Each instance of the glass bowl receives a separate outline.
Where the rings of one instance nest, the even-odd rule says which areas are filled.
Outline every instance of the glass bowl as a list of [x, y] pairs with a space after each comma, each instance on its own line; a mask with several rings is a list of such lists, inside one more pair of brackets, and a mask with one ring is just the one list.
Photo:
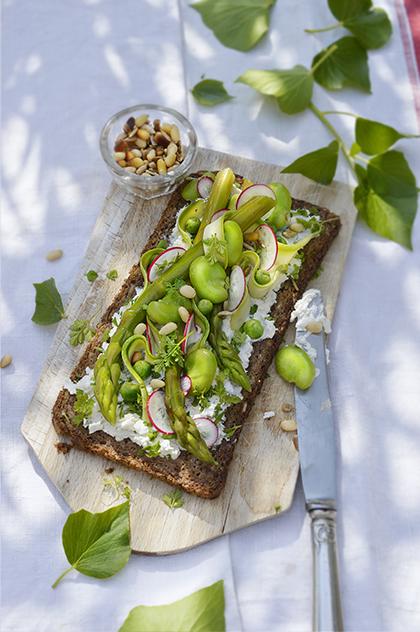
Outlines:
[[[188, 173], [192, 165], [195, 156], [197, 145], [197, 139], [195, 131], [190, 122], [181, 114], [173, 109], [151, 104], [140, 104], [122, 110], [111, 117], [102, 129], [100, 136], [100, 149], [102, 157], [117, 183], [137, 196], [147, 199], [158, 197], [169, 193], [175, 189], [179, 183]], [[170, 168], [166, 175], [147, 175], [128, 172], [118, 164], [114, 156], [115, 152], [114, 145], [117, 138], [123, 130], [123, 126], [130, 117], [135, 117], [148, 113], [150, 122], [156, 119], [160, 119], [161, 123], [175, 124], [179, 128], [181, 144], [184, 152], [184, 159], [180, 164]]]

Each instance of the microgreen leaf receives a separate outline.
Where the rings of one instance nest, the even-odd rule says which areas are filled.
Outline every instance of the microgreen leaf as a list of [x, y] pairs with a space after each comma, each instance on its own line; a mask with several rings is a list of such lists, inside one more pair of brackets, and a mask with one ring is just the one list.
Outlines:
[[255, 46], [268, 30], [269, 26], [269, 11], [275, 0], [234, 0], [200, 0], [191, 6], [200, 13], [202, 19], [206, 26], [211, 29], [220, 42], [227, 47], [246, 52]]
[[176, 332], [162, 337], [161, 343], [156, 362], [153, 368], [157, 375], [163, 372], [168, 368], [175, 365], [183, 366], [184, 362], [184, 356], [181, 349], [183, 339], [178, 341], [177, 338]]
[[72, 419], [72, 423], [77, 426], [81, 424], [83, 420], [91, 416], [93, 411], [94, 403], [94, 398], [89, 396], [81, 389], [76, 389], [76, 398], [73, 407], [76, 414]]
[[36, 292], [35, 301], [36, 307], [31, 321], [43, 326], [53, 324], [58, 322], [65, 317], [64, 308], [60, 294], [57, 289], [54, 278], [51, 278], [40, 283], [33, 283]]
[[165, 630], [173, 632], [226, 632], [224, 611], [225, 605], [223, 579], [213, 584], [195, 592], [184, 598], [166, 605], [154, 606], [138, 606], [132, 609], [118, 632], [161, 632]]
[[297, 65], [292, 68], [285, 70], [248, 70], [235, 81], [248, 85], [262, 94], [276, 97], [279, 106], [282, 111], [288, 114], [295, 114], [305, 109], [311, 101], [313, 88], [313, 79], [311, 71], [301, 65]]
[[213, 79], [204, 79], [194, 86], [191, 91], [196, 101], [200, 104], [206, 106], [212, 106], [231, 100], [233, 97], [229, 95], [224, 86], [223, 82]]
[[53, 585], [54, 589], [68, 571], [74, 569], [85, 575], [98, 578], [106, 578], [115, 574], [125, 566], [131, 554], [130, 539], [129, 502], [127, 501], [100, 513], [92, 513], [83, 509], [79, 511], [69, 515], [63, 529], [62, 538], [64, 550], [71, 567], [64, 572]]
[[70, 331], [69, 338], [71, 346], [76, 346], [82, 344], [86, 341], [90, 341], [95, 333], [95, 330], [92, 326], [89, 320], [77, 319], [72, 324], [70, 327]]
[[162, 498], [163, 502], [171, 509], [181, 508], [184, 503], [182, 496], [182, 492], [177, 489], [168, 494], [165, 494]]
[[358, 165], [357, 173], [359, 184], [354, 193], [354, 202], [359, 211], [361, 216], [372, 229], [378, 234], [402, 245], [409, 249], [412, 249], [411, 236], [412, 227], [417, 209], [417, 188], [415, 178], [403, 154], [394, 150], [376, 156], [370, 160], [366, 170]]
[[334, 177], [337, 165], [339, 145], [335, 139], [327, 146], [312, 152], [307, 153], [296, 160], [282, 170], [283, 173], [299, 173], [313, 180], [322, 184], [330, 184]]
[[108, 279], [113, 281], [117, 279], [118, 277], [118, 271], [114, 269], [112, 270], [110, 270], [106, 275], [106, 276]]
[[355, 125], [355, 135], [356, 141], [361, 151], [369, 155], [379, 154], [384, 152], [400, 139], [418, 137], [418, 136], [402, 134], [392, 127], [377, 121], [357, 117]]
[[[329, 90], [340, 90], [346, 87], [351, 87], [356, 88], [369, 93], [371, 90], [366, 50], [360, 44], [355, 37], [346, 36], [336, 41], [327, 48], [319, 52], [314, 58], [312, 64], [314, 70], [313, 74], [316, 81], [325, 88]], [[327, 57], [326, 53], [334, 46], [337, 48]], [[326, 56], [323, 62], [317, 65], [323, 56]]]
[[88, 281], [90, 282], [94, 282], [98, 277], [98, 273], [94, 270], [89, 270], [85, 275]]

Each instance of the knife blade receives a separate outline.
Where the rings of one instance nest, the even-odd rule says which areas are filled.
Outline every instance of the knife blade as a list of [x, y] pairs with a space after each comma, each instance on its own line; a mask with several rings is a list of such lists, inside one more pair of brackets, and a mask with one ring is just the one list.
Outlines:
[[[310, 388], [304, 391], [295, 387], [295, 401], [301, 474], [307, 510], [311, 519], [311, 531], [313, 558], [313, 628], [314, 632], [340, 631], [344, 629], [343, 624], [338, 572], [336, 538], [336, 504], [337, 496], [336, 473], [336, 445], [334, 423], [328, 386], [325, 339], [325, 334], [323, 330], [318, 334], [305, 332], [304, 339], [306, 349], [310, 345], [316, 352], [315, 364], [319, 373]], [[312, 291], [313, 295], [310, 301], [314, 301], [319, 313], [323, 313], [323, 308], [321, 295]], [[298, 319], [296, 341], [300, 342], [303, 328]]]

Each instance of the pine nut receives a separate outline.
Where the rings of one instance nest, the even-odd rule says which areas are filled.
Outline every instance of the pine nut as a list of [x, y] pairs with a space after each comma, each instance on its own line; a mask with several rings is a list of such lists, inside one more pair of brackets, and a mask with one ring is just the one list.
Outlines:
[[126, 156], [125, 152], [121, 152], [116, 152], [114, 153], [114, 157], [117, 162], [121, 160], [124, 160]]
[[294, 407], [292, 404], [288, 403], [284, 403], [281, 408], [282, 411], [286, 413], [290, 413], [290, 412], [294, 411]]
[[48, 252], [46, 256], [46, 259], [51, 262], [55, 261], [59, 259], [63, 256], [63, 251], [60, 249], [56, 249]]
[[160, 328], [159, 333], [161, 335], [167, 335], [173, 332], [177, 329], [177, 324], [174, 322], [170, 321]]
[[150, 138], [150, 134], [147, 130], [143, 129], [139, 129], [138, 131], [137, 129], [137, 137], [147, 142]]
[[154, 378], [150, 381], [150, 385], [153, 390], [155, 390], [160, 389], [165, 387], [165, 383], [163, 380]]
[[158, 159], [157, 164], [157, 169], [160, 175], [165, 175], [167, 171], [167, 168], [164, 160], [162, 159]]
[[282, 420], [280, 425], [283, 431], [288, 432], [293, 432], [297, 430], [297, 425], [295, 419], [285, 419], [283, 420]]
[[174, 153], [176, 156], [176, 154], [178, 150], [177, 145], [173, 142], [172, 142], [168, 145], [167, 150], [167, 155], [171, 154], [169, 153]]
[[144, 323], [140, 323], [135, 327], [134, 332], [134, 334], [137, 335], [142, 335], [145, 333], [146, 329], [146, 324]]
[[180, 135], [178, 127], [176, 125], [172, 125], [172, 127], [170, 133], [170, 134], [172, 141], [177, 142], [181, 141], [180, 140]]
[[133, 159], [134, 158], [134, 154], [130, 151], [127, 152], [125, 157], [127, 161], [129, 161]]
[[192, 299], [196, 296], [196, 292], [194, 288], [191, 286], [186, 284], [181, 287], [179, 291], [181, 295], [185, 297], [186, 298]]
[[186, 323], [188, 320], [190, 316], [189, 312], [188, 311], [184, 306], [180, 306], [178, 309], [178, 312], [183, 322]]
[[136, 168], [137, 168], [143, 165], [143, 161], [142, 158], [136, 157], [130, 161], [130, 165]]
[[305, 229], [303, 225], [297, 222], [296, 223], [292, 223], [289, 228], [294, 232], [297, 233], [303, 232]]
[[134, 364], [138, 361], [142, 359], [142, 355], [140, 352], [136, 351], [137, 352], [134, 352], [130, 359], [130, 361], [133, 365]]
[[308, 322], [306, 326], [306, 330], [312, 333], [313, 333], [317, 334], [321, 332], [323, 327], [322, 326], [322, 322], [313, 320], [313, 321]]
[[1, 358], [0, 363], [0, 368], [5, 368], [11, 364], [13, 359], [11, 355], [5, 355]]
[[136, 170], [136, 173], [139, 175], [143, 174], [147, 169], [147, 166], [149, 166], [145, 163]]
[[145, 114], [138, 116], [135, 120], [135, 125], [139, 128], [146, 123], [148, 119], [148, 115], [146, 114]]
[[168, 134], [170, 134], [172, 129], [172, 125], [167, 123], [163, 123], [162, 125], [161, 123], [161, 130], [162, 130]]
[[125, 171], [130, 173], [134, 173], [136, 172], [136, 168], [132, 166], [127, 166], [129, 167], [125, 167]]
[[176, 155], [173, 153], [169, 153], [164, 159], [164, 161], [168, 169], [174, 165], [176, 159]]
[[133, 156], [138, 157], [142, 157], [142, 153], [141, 153], [140, 149], [132, 149], [131, 152], [133, 155]]
[[155, 159], [156, 155], [156, 151], [153, 149], [151, 149], [146, 155], [146, 159], [149, 161], [151, 161]]
[[144, 139], [139, 139], [137, 140], [136, 141], [136, 146], [141, 149], [145, 149], [147, 145], [146, 141], [142, 140]]
[[124, 160], [119, 160], [118, 162], [119, 166], [124, 167], [128, 166], [127, 165], [127, 162]]

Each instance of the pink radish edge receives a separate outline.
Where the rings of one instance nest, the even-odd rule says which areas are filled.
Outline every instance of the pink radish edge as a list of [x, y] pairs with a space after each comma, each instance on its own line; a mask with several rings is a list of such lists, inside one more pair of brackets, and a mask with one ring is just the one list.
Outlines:
[[187, 375], [185, 375], [181, 377], [180, 383], [181, 389], [185, 397], [188, 395], [192, 387], [192, 383], [191, 378]]
[[268, 271], [275, 265], [278, 253], [278, 244], [276, 236], [272, 228], [267, 224], [261, 224], [257, 230], [260, 236], [259, 240], [262, 246], [262, 251], [260, 254], [261, 269]]
[[178, 246], [174, 246], [165, 250], [156, 256], [151, 263], [148, 268], [147, 273], [147, 279], [151, 282], [157, 278], [158, 274], [154, 274], [154, 268], [157, 262], [163, 257], [163, 262], [168, 260], [168, 253], [175, 251], [175, 255], [169, 257], [169, 261], [171, 261], [177, 257], [185, 252], [185, 248]]
[[164, 393], [160, 390], [156, 390], [151, 393], [148, 399], [146, 407], [147, 407], [147, 413], [150, 421], [155, 429], [162, 434], [167, 435], [175, 435], [171, 425], [169, 415], [166, 408]]
[[208, 176], [203, 176], [198, 179], [197, 184], [197, 189], [199, 194], [201, 198], [207, 198], [210, 194], [213, 184], [213, 180]]
[[257, 196], [273, 198], [271, 199], [275, 200], [276, 198], [274, 191], [267, 185], [263, 184], [254, 184], [242, 191], [236, 201], [236, 209], [238, 209], [244, 204], [252, 198]]
[[219, 435], [219, 430], [217, 426], [214, 421], [210, 417], [204, 416], [200, 416], [193, 419], [204, 441], [209, 448], [213, 446], [217, 442]]

